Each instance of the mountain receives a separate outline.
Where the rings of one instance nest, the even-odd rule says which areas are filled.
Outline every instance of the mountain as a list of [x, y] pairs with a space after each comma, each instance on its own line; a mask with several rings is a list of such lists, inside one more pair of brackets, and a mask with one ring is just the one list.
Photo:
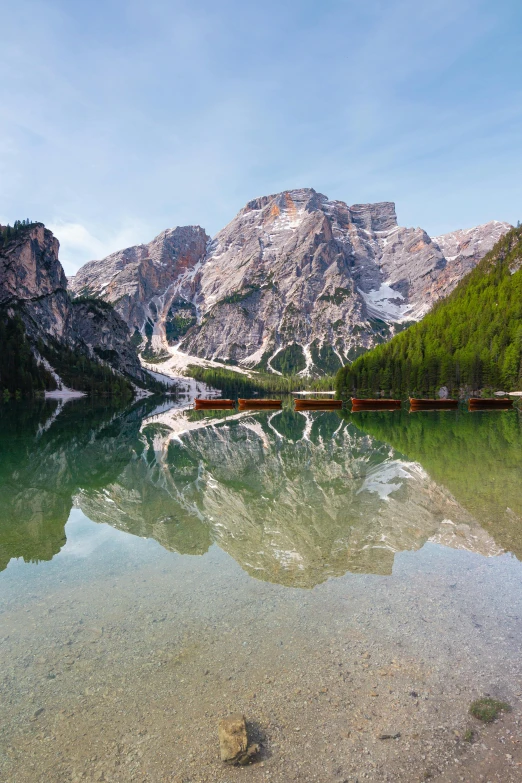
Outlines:
[[71, 290], [77, 295], [95, 296], [111, 303], [126, 322], [133, 333], [141, 333], [150, 345], [154, 330], [161, 340], [177, 340], [196, 319], [196, 312], [192, 301], [196, 292], [195, 278], [204, 258], [209, 238], [199, 225], [165, 230], [148, 244], [134, 246], [112, 254], [102, 260], [89, 262], [70, 281]]
[[28, 393], [40, 389], [52, 389], [64, 383], [76, 389], [85, 390], [131, 392], [129, 380], [141, 385], [147, 384], [150, 378], [141, 366], [126, 323], [107, 302], [82, 299], [72, 302], [67, 289], [67, 281], [58, 257], [59, 242], [42, 223], [16, 224], [16, 230], [0, 226], [0, 339], [3, 349], [0, 358], [0, 389]]
[[322, 369], [330, 371], [365, 349], [390, 338], [400, 324], [420, 318], [446, 289], [457, 274], [461, 260], [460, 254], [451, 262], [452, 272], [446, 270], [448, 264], [439, 248], [422, 229], [407, 229], [398, 227], [394, 204], [388, 203], [348, 206], [342, 202], [332, 201], [312, 190], [304, 189], [258, 199], [249, 203], [225, 229], [218, 233], [209, 249], [202, 271], [197, 303], [201, 318], [199, 327], [190, 331], [182, 342], [182, 349], [200, 356], [238, 361], [248, 366], [260, 366], [279, 371]]
[[340, 394], [372, 392], [432, 394], [443, 385], [453, 394], [486, 388], [501, 389], [508, 391], [522, 388], [522, 228], [512, 228], [457, 286], [451, 295], [442, 301], [419, 323], [395, 337], [386, 345], [379, 346], [338, 372], [336, 384]]
[[124, 319], [158, 350], [166, 348], [166, 341], [193, 356], [277, 372], [332, 372], [376, 344], [385, 342], [408, 324], [419, 319], [468, 272], [511, 226], [498, 221], [431, 239], [424, 230], [399, 227], [393, 202], [353, 205], [331, 200], [312, 189], [302, 188], [252, 200], [209, 243], [203, 228], [187, 227], [162, 232], [150, 245], [137, 246], [86, 264], [70, 282], [72, 290], [109, 300]]

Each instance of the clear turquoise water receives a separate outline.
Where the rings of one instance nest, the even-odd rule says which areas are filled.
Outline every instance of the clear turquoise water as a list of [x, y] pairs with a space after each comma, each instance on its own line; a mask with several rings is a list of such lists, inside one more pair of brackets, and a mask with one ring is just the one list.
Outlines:
[[[522, 420], [517, 411], [470, 414], [466, 412], [295, 413], [289, 407], [280, 412], [203, 414], [143, 402], [125, 411], [80, 400], [67, 403], [9, 404], [0, 409], [0, 649], [3, 676], [0, 689], [0, 780], [18, 780], [133, 779], [117, 748], [126, 746], [136, 780], [162, 780], [175, 773], [203, 780], [229, 780], [214, 760], [212, 727], [223, 710], [245, 710], [275, 729], [264, 728], [274, 749], [294, 717], [302, 714], [302, 741], [292, 736], [297, 755], [314, 768], [318, 754], [306, 749], [307, 722], [336, 721], [347, 705], [345, 692], [304, 709], [291, 701], [313, 681], [331, 682], [329, 654], [352, 671], [357, 657], [369, 650], [372, 664], [360, 669], [356, 694], [351, 682], [349, 715], [368, 727], [372, 690], [383, 683], [376, 672], [397, 666], [394, 677], [406, 694], [413, 688], [432, 694], [414, 720], [428, 731], [441, 724], [450, 732], [465, 725], [468, 701], [488, 689], [514, 702], [522, 681], [518, 653], [522, 635], [520, 612], [522, 593]], [[388, 690], [370, 727], [399, 723], [404, 735], [414, 734], [410, 704]], [[275, 750], [254, 774], [292, 779]], [[170, 751], [159, 739], [176, 724], [177, 739]], [[280, 682], [275, 693], [265, 683], [274, 676]], [[373, 779], [380, 780], [377, 752]], [[445, 753], [442, 739], [432, 752]], [[105, 750], [93, 755], [92, 742]], [[143, 755], [133, 755], [143, 739]]]

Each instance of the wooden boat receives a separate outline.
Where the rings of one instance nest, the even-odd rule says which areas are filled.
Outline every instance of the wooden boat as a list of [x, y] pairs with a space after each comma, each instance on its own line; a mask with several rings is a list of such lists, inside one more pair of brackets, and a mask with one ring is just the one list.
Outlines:
[[501, 409], [508, 409], [513, 407], [513, 400], [508, 398], [500, 398], [470, 398], [468, 401], [468, 406], [469, 410]]
[[295, 411], [304, 410], [333, 410], [342, 408], [342, 400], [309, 398], [295, 399]]
[[280, 409], [282, 406], [282, 401], [279, 399], [248, 399], [240, 398], [238, 401], [240, 410], [251, 409]]
[[295, 391], [291, 393], [297, 396], [304, 398], [308, 395], [313, 395], [313, 398], [326, 397], [335, 397], [335, 390], [322, 391], [306, 390], [300, 391]]
[[423, 410], [446, 409], [458, 409], [458, 400], [450, 399], [443, 399], [409, 398], [410, 404], [412, 410]]
[[195, 398], [195, 410], [213, 410], [230, 409], [235, 407], [235, 400], [219, 398], [213, 399], [209, 399]]
[[400, 399], [368, 398], [365, 399], [361, 398], [352, 398], [352, 411], [375, 410], [396, 410], [401, 408], [402, 401]]

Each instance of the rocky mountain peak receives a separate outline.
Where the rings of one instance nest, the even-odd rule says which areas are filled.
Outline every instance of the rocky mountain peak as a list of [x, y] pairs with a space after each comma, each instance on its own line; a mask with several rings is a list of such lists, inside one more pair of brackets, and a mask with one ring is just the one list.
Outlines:
[[[98, 291], [109, 286], [117, 273], [132, 265], [138, 266], [144, 262], [152, 262], [155, 266], [175, 268], [176, 272], [184, 271], [193, 263], [196, 256], [199, 258], [205, 252], [206, 244], [209, 238], [200, 226], [185, 226], [166, 229], [156, 236], [150, 243], [137, 245], [115, 252], [100, 260], [92, 261], [82, 267], [76, 275], [71, 280], [71, 287], [77, 292], [87, 293], [94, 288]], [[110, 292], [106, 298], [110, 298]]]
[[62, 267], [58, 259], [59, 243], [50, 230], [46, 229], [43, 224], [37, 223], [23, 230], [0, 249], [0, 304], [7, 304], [13, 301], [28, 300], [66, 289], [67, 281]]
[[303, 210], [309, 205], [313, 207], [316, 199], [327, 199], [322, 194], [318, 194], [313, 188], [301, 188], [299, 189], [293, 189], [270, 195], [257, 198], [252, 200], [238, 213], [238, 217], [245, 212], [264, 210], [268, 205], [273, 216], [277, 215], [280, 212], [292, 212], [298, 209]]
[[195, 225], [163, 232], [150, 243], [126, 249], [84, 266], [70, 285], [77, 294], [86, 291], [111, 301], [125, 320], [156, 350], [175, 344], [183, 351], [195, 356], [278, 372], [332, 372], [377, 343], [386, 341], [407, 323], [421, 318], [440, 297], [446, 295], [509, 228], [508, 224], [493, 222], [477, 228], [432, 239], [423, 229], [399, 227], [394, 202], [347, 205], [306, 187], [252, 199], [210, 242], [204, 230]]
[[360, 228], [372, 232], [386, 232], [398, 227], [395, 202], [378, 202], [371, 204], [356, 204], [349, 207], [350, 215], [353, 222]]
[[185, 226], [164, 230], [149, 243], [133, 246], [111, 254], [104, 259], [88, 262], [70, 281], [70, 287], [75, 295], [95, 295], [113, 304], [133, 332], [141, 334], [150, 345], [154, 333], [160, 344], [165, 340], [165, 323], [174, 317], [168, 314], [174, 302], [187, 303], [192, 320], [192, 307], [190, 303], [194, 296], [196, 283], [195, 277], [206, 251], [209, 238], [201, 226]]
[[511, 229], [511, 225], [505, 222], [493, 220], [473, 228], [457, 230], [444, 235], [433, 237], [433, 242], [439, 246], [447, 261], [453, 261], [458, 258], [467, 258], [470, 262], [470, 269], [474, 266], [479, 258], [484, 256], [501, 237]]
[[280, 222], [283, 228], [297, 227], [297, 222], [304, 218], [306, 214], [321, 211], [327, 216], [339, 219], [342, 225], [352, 223], [361, 228], [370, 231], [388, 231], [398, 226], [394, 202], [380, 202], [369, 204], [356, 204], [349, 207], [342, 201], [334, 201], [311, 188], [302, 188], [289, 190], [252, 200], [240, 211], [232, 223], [246, 215], [249, 223], [253, 217], [248, 213], [261, 212], [261, 217], [255, 215], [254, 219], [265, 225]]

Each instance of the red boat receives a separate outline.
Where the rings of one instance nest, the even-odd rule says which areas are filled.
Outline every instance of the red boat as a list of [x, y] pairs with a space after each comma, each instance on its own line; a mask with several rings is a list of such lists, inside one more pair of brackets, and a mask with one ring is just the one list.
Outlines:
[[240, 410], [255, 409], [280, 409], [282, 406], [282, 401], [277, 399], [248, 399], [240, 398], [238, 401]]
[[195, 410], [212, 410], [231, 409], [235, 407], [235, 404], [234, 400], [228, 399], [221, 399], [217, 398], [215, 399], [211, 399], [195, 398]]
[[399, 399], [371, 398], [352, 398], [352, 411], [379, 410], [397, 410], [401, 408], [402, 401]]
[[342, 408], [342, 400], [307, 398], [295, 399], [295, 411], [312, 410], [333, 410]]
[[468, 401], [468, 406], [469, 410], [502, 409], [508, 409], [513, 407], [513, 400], [506, 398], [470, 398]]
[[410, 405], [412, 410], [423, 410], [446, 409], [458, 409], [458, 400], [450, 399], [440, 399], [410, 398]]

